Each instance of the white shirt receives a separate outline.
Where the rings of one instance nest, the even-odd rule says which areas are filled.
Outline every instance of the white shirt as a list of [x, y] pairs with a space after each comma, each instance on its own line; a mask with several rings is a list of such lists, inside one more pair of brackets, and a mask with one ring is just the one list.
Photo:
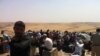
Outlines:
[[53, 47], [53, 42], [50, 38], [46, 38], [44, 42], [44, 46], [49, 49], [52, 49]]
[[39, 31], [37, 38], [40, 39], [41, 37], [41, 33]]
[[75, 50], [74, 53], [77, 53], [81, 56], [83, 54], [81, 53], [84, 45], [85, 44], [81, 44], [78, 42], [76, 42]]

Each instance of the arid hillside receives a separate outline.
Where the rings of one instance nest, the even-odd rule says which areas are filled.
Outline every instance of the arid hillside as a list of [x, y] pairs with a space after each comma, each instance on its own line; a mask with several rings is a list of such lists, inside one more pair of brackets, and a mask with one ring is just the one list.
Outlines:
[[[67, 30], [72, 32], [75, 31], [83, 31], [90, 32], [94, 32], [97, 27], [100, 27], [100, 23], [93, 23], [89, 22], [87, 23], [83, 23], [77, 22], [79, 23], [26, 23], [26, 31], [29, 30], [39, 31], [40, 29], [47, 30], [47, 29], [54, 30], [64, 31]], [[6, 30], [7, 33], [11, 35], [13, 34], [13, 27], [14, 23], [0, 23], [0, 32], [2, 30]]]

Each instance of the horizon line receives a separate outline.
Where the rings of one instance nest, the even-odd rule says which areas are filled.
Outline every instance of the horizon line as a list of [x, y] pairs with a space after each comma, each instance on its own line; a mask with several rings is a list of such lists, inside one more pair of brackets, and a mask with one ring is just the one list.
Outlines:
[[[100, 23], [100, 22], [28, 22], [22, 21], [25, 23]], [[1, 23], [14, 23], [18, 21], [12, 22], [7, 22], [9, 21], [5, 22], [7, 21], [3, 22], [0, 22]]]

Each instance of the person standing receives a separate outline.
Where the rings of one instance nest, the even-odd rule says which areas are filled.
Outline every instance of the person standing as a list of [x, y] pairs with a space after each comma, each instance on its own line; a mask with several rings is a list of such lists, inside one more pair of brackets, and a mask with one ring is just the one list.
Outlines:
[[[10, 42], [11, 40], [11, 38], [8, 34], [7, 35], [3, 29], [1, 32], [2, 38], [3, 36], [3, 41], [2, 42]], [[3, 44], [5, 43], [1, 44], [3, 45], [3, 49], [4, 53], [7, 52], [9, 52], [10, 47], [9, 44]]]
[[12, 37], [10, 44], [9, 42], [10, 46], [10, 56], [30, 56], [30, 52], [32, 41], [29, 36], [25, 35], [25, 26], [24, 22], [20, 21], [17, 21], [14, 25], [13, 29], [15, 34], [13, 38]]
[[93, 35], [91, 39], [92, 43], [92, 52], [96, 54], [95, 55], [93, 53], [92, 56], [96, 56], [94, 55], [98, 56], [100, 56], [100, 28], [97, 28], [96, 30], [96, 34]]
[[44, 56], [44, 55], [48, 56], [49, 54], [46, 55], [46, 51], [47, 52], [51, 51], [53, 47], [53, 43], [52, 39], [48, 38], [46, 34], [43, 34], [41, 38], [41, 42], [44, 42], [40, 44], [39, 50], [40, 56]]

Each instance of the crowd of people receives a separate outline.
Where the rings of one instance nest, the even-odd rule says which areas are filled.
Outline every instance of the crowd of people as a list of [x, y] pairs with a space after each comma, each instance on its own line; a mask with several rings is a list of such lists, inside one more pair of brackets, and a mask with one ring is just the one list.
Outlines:
[[[97, 56], [99, 55], [99, 51], [100, 49], [98, 49], [99, 47], [100, 42], [99, 44], [100, 36], [99, 38], [100, 34], [99, 35], [100, 30], [99, 27], [96, 32], [98, 33], [88, 32], [70, 32], [66, 31], [62, 32], [57, 30], [50, 30], [48, 29], [47, 31], [43, 31], [42, 29], [39, 31], [35, 31], [29, 30], [25, 32], [25, 26], [24, 22], [20, 21], [17, 21], [14, 25], [13, 29], [15, 34], [13, 37], [11, 37], [8, 35], [3, 32], [5, 31], [1, 31], [0, 40], [0, 52], [4, 50], [5, 49], [9, 51], [10, 49], [10, 56], [30, 56], [30, 49], [33, 47], [37, 47], [39, 48], [39, 52], [38, 54], [39, 56], [43, 56], [43, 52], [45, 51], [48, 52], [52, 50], [52, 48], [57, 48], [58, 51], [62, 50], [63, 52], [67, 53], [71, 53], [71, 55], [74, 55], [85, 56], [85, 50], [88, 50], [88, 53], [91, 52], [91, 51], [93, 48], [92, 55], [96, 55]], [[94, 39], [97, 37], [98, 37], [98, 39]]]
[[[35, 44], [37, 45], [34, 45], [38, 47], [39, 45], [40, 49], [41, 49], [43, 42], [42, 44], [43, 39], [42, 41], [43, 36], [44, 36], [52, 40], [52, 41], [49, 42], [51, 43], [46, 44], [45, 43], [46, 47], [47, 48], [49, 49], [51, 45], [53, 47], [52, 48], [54, 47], [58, 49], [58, 51], [62, 50], [63, 52], [68, 53], [73, 53], [71, 54], [76, 55], [85, 56], [85, 50], [88, 50], [89, 54], [91, 51], [91, 45], [92, 45], [91, 41], [91, 37], [93, 33], [89, 32], [70, 32], [66, 31], [62, 32], [58, 31], [55, 30], [51, 31], [49, 29], [46, 31], [41, 30], [37, 32], [29, 30], [28, 32], [27, 30], [27, 34], [29, 34], [29, 36], [33, 36], [35, 39]], [[42, 53], [41, 51], [40, 55]], [[49, 46], [48, 44], [49, 44], [50, 44]]]

